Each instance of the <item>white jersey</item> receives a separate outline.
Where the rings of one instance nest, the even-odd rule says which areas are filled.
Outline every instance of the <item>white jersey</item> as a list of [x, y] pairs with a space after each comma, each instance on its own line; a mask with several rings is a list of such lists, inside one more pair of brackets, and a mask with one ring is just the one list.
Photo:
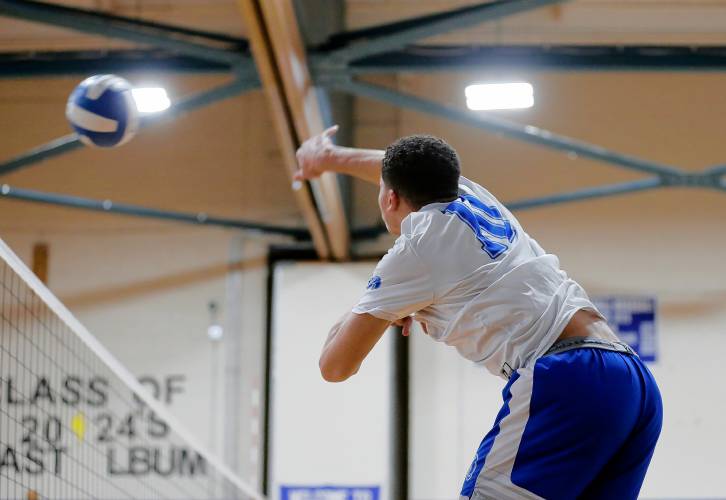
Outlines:
[[523, 229], [515, 217], [487, 190], [461, 176], [457, 201], [428, 204], [402, 220], [400, 237], [379, 263], [363, 297], [353, 311], [392, 321], [414, 314], [414, 319], [425, 324], [431, 338], [456, 348], [462, 356], [485, 367], [492, 373], [508, 378], [512, 371], [532, 364], [553, 344], [576, 311], [583, 309], [597, 310], [581, 286], [560, 270], [558, 257], [547, 253]]

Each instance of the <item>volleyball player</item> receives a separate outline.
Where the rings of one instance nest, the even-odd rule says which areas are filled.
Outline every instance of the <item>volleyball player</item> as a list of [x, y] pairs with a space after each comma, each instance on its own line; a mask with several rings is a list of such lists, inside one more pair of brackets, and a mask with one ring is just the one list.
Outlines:
[[298, 180], [314, 178], [327, 171], [350, 175], [379, 185], [378, 204], [388, 231], [398, 237], [376, 268], [359, 303], [331, 329], [320, 358], [321, 376], [334, 383], [351, 377], [392, 322], [403, 326], [406, 335], [415, 319], [432, 339], [456, 348], [461, 355], [507, 381], [503, 391], [503, 406], [478, 449], [459, 496], [463, 499], [636, 499], [662, 427], [662, 405], [659, 391], [651, 373], [630, 347], [619, 340], [578, 283], [561, 270], [557, 256], [545, 252], [525, 231], [514, 216], [486, 189], [460, 175], [459, 155], [444, 140], [423, 135], [400, 138], [384, 151], [338, 147], [331, 140], [337, 126], [305, 142], [298, 151]]

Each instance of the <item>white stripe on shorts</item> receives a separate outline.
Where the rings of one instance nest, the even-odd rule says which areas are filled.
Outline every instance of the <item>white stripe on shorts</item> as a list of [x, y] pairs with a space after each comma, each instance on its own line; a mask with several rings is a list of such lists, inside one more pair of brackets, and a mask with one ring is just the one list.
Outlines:
[[506, 500], [532, 500], [542, 498], [512, 483], [511, 474], [527, 421], [528, 421], [533, 384], [533, 369], [527, 368], [522, 368], [517, 371], [519, 378], [511, 385], [510, 390], [512, 396], [509, 402], [509, 414], [500, 421], [499, 431], [487, 456], [483, 467], [477, 479], [474, 491], [470, 500], [483, 500], [487, 499]]

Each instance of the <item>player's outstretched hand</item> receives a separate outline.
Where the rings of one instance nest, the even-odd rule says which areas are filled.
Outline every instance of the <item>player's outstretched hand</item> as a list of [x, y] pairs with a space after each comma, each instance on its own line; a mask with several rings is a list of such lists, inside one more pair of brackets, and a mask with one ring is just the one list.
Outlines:
[[333, 161], [337, 147], [333, 142], [332, 138], [339, 129], [338, 125], [334, 125], [321, 133], [306, 140], [298, 149], [296, 153], [298, 168], [293, 177], [298, 182], [319, 177]]

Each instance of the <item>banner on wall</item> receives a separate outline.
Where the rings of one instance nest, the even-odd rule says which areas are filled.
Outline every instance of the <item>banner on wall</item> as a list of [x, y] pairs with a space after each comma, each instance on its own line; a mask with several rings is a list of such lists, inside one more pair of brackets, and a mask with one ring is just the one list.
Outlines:
[[379, 500], [380, 496], [380, 488], [377, 486], [339, 486], [326, 485], [322, 486], [281, 486], [281, 500]]
[[[0, 418], [0, 477], [10, 478], [17, 490], [39, 486], [42, 490], [65, 491], [81, 488], [81, 482], [88, 492], [93, 488], [104, 488], [109, 490], [105, 496], [94, 490], [93, 498], [115, 498], [119, 491], [141, 495], [143, 487], [148, 489], [149, 478], [180, 482], [207, 479], [207, 462], [197, 451], [179, 441], [172, 428], [126, 387], [103, 371], [99, 373], [87, 372], [62, 373], [47, 367], [48, 373], [29, 373], [26, 368], [4, 367], [0, 375], [0, 415], [8, 418]], [[141, 376], [139, 382], [150, 389], [154, 397], [169, 406], [185, 391], [186, 376], [179, 374], [161, 377]]]
[[631, 296], [603, 296], [593, 298], [596, 307], [601, 311], [620, 338], [634, 349], [643, 361], [650, 362], [655, 362], [657, 358], [657, 342], [655, 322], [656, 318], [656, 301], [654, 297]]

